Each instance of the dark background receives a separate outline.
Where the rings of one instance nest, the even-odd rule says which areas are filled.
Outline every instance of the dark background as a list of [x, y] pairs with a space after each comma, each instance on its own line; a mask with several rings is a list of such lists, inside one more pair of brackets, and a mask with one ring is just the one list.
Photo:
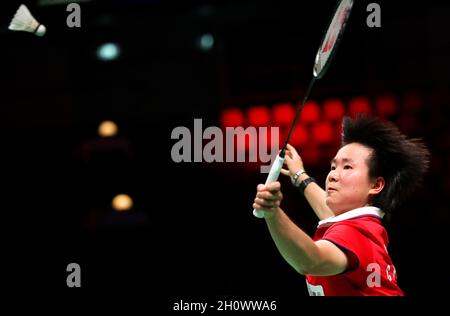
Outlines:
[[[47, 34], [41, 38], [28, 33], [7, 31], [7, 26], [19, 4], [12, 1], [0, 5], [0, 107], [3, 184], [2, 231], [5, 235], [5, 275], [12, 287], [23, 293], [82, 293], [89, 297], [101, 292], [121, 296], [142, 294], [150, 305], [157, 305], [164, 310], [184, 296], [198, 302], [204, 297], [221, 297], [277, 299], [289, 304], [308, 300], [304, 279], [285, 263], [272, 242], [264, 222], [253, 217], [251, 211], [256, 185], [266, 179], [256, 168], [241, 163], [173, 163], [170, 154], [173, 143], [171, 132], [176, 126], [185, 126], [192, 130], [194, 118], [203, 118], [203, 126], [220, 126], [220, 112], [230, 106], [246, 109], [253, 104], [272, 104], [278, 101], [294, 100], [302, 96], [311, 77], [313, 60], [326, 26], [335, 6], [335, 1], [148, 1], [93, 1], [81, 3], [81, 28], [67, 28], [66, 4], [42, 5], [34, 1], [25, 2], [35, 17], [47, 26]], [[329, 96], [345, 99], [357, 95], [372, 97], [389, 93], [402, 103], [406, 96], [413, 94], [422, 106], [414, 110], [404, 107], [390, 119], [411, 137], [422, 137], [432, 152], [432, 162], [422, 190], [413, 196], [393, 217], [390, 229], [391, 244], [389, 250], [398, 271], [398, 282], [408, 296], [418, 298], [449, 295], [449, 275], [445, 261], [448, 242], [445, 226], [449, 219], [448, 197], [450, 193], [449, 144], [450, 23], [447, 14], [450, 3], [429, 1], [419, 6], [407, 1], [380, 1], [382, 28], [368, 28], [366, 22], [368, 1], [356, 1], [343, 41], [329, 71], [314, 87], [311, 98], [319, 101]], [[282, 178], [285, 210], [300, 226], [312, 235], [316, 222], [313, 213], [301, 196]], [[110, 41], [118, 42], [122, 53], [117, 60], [106, 62], [98, 60], [95, 54], [98, 45]], [[338, 149], [335, 143], [330, 150], [321, 152], [321, 160], [306, 167], [322, 184], [329, 169], [329, 153]], [[124, 191], [134, 198], [134, 207], [129, 213], [115, 213], [110, 206], [111, 197]], [[66, 288], [66, 266], [71, 262], [80, 263], [82, 270], [82, 289]], [[97, 137], [98, 123], [110, 118], [119, 124], [119, 135], [108, 142]], [[209, 51], [202, 51], [197, 45], [199, 35], [213, 33], [215, 46]]]

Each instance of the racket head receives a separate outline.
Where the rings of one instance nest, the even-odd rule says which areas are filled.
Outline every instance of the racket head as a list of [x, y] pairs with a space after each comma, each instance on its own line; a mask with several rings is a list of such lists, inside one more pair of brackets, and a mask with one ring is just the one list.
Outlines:
[[347, 23], [348, 21], [353, 4], [353, 0], [340, 0], [334, 12], [333, 16], [326, 32], [322, 40], [316, 56], [313, 71], [314, 77], [320, 79], [324, 74], [328, 68], [340, 42]]

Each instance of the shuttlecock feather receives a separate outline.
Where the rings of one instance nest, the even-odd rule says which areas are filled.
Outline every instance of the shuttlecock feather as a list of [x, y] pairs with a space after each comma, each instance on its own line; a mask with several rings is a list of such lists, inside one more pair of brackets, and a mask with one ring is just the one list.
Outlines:
[[45, 26], [39, 23], [32, 15], [26, 6], [22, 4], [17, 11], [12, 19], [8, 28], [14, 31], [23, 31], [27, 32], [34, 33], [39, 36], [43, 36], [45, 34], [46, 30]]

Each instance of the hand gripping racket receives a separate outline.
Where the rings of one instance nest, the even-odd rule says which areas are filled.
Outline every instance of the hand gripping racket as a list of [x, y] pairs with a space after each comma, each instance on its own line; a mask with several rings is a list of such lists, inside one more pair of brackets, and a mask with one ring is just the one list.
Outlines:
[[[265, 183], [267, 185], [277, 180], [284, 162], [286, 147], [294, 130], [301, 112], [313, 86], [316, 79], [321, 79], [329, 66], [344, 32], [353, 4], [353, 0], [340, 0], [335, 10], [335, 12], [316, 55], [313, 70], [313, 75], [301, 104], [297, 112], [289, 133], [281, 151], [277, 156], [271, 168]], [[253, 212], [254, 216], [260, 218], [264, 218], [264, 211], [254, 209]]]

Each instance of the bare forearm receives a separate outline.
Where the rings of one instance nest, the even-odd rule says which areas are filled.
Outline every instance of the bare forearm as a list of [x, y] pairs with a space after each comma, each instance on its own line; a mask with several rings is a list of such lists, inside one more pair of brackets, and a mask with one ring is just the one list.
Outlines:
[[272, 217], [265, 219], [270, 233], [279, 251], [285, 260], [299, 273], [304, 274], [319, 262], [319, 249], [312, 239], [290, 220], [281, 208], [279, 208]]
[[[334, 216], [334, 214], [329, 208], [326, 204], [326, 192], [317, 184], [313, 182], [308, 185], [304, 191], [304, 195], [310, 205], [313, 209], [317, 217], [321, 220]], [[302, 174], [299, 179], [299, 183], [309, 177], [307, 174]]]
[[297, 271], [302, 274], [319, 275], [323, 276], [330, 275], [334, 275], [343, 272], [347, 265], [347, 257], [336, 245], [326, 240], [319, 240], [315, 242], [294, 223], [290, 219], [279, 206], [282, 199], [281, 186], [280, 182], [276, 181], [265, 186], [261, 184], [257, 187], [257, 193], [253, 205], [254, 208], [263, 211], [265, 215], [265, 220], [272, 238], [284, 259]]

